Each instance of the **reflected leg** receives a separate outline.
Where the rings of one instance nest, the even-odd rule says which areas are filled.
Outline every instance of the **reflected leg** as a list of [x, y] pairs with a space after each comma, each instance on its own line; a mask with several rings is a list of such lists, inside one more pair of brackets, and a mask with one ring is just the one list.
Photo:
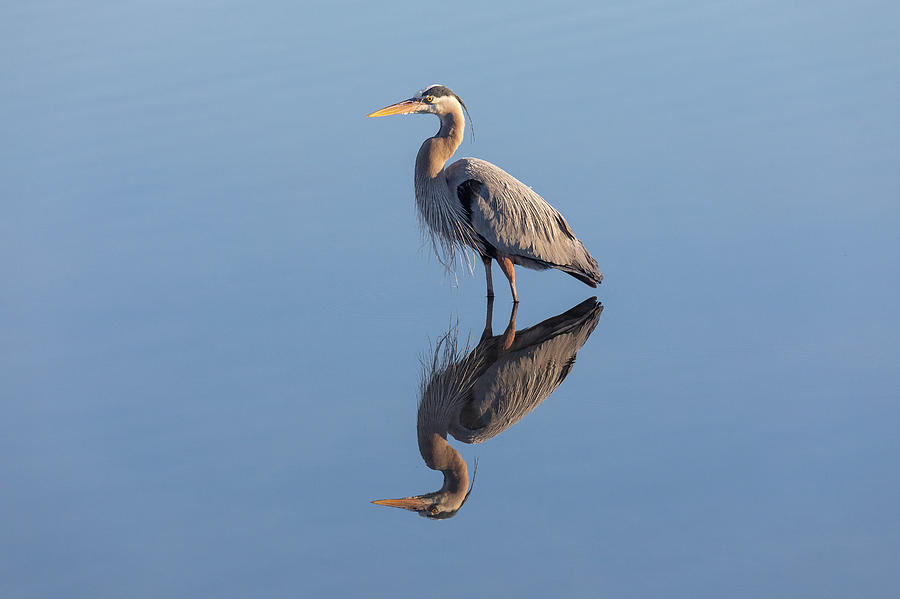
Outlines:
[[508, 326], [503, 335], [500, 347], [501, 351], [506, 351], [511, 347], [515, 339], [516, 327], [515, 323], [518, 306], [518, 302], [513, 303]]
[[492, 296], [487, 296], [486, 316], [485, 327], [481, 337], [481, 341], [490, 338], [492, 335], [492, 313], [493, 309], [494, 297]]

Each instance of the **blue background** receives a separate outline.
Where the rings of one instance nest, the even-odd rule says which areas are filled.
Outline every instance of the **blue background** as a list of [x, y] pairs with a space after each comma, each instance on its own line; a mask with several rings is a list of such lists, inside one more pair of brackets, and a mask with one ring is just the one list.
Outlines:
[[[900, 10], [896, 2], [350, 2], [201, 2], [7, 2], [0, 10], [0, 328], [0, 594], [4, 597], [253, 597], [344, 596], [888, 597], [900, 586], [900, 372]], [[437, 490], [441, 480], [418, 456], [414, 426], [421, 357], [450, 325], [477, 340], [485, 315], [483, 274], [446, 276], [416, 229], [411, 172], [418, 144], [438, 128], [434, 117], [363, 118], [435, 81], [449, 85], [467, 102], [476, 126], [456, 155], [487, 158], [526, 182], [560, 210], [601, 265], [604, 314], [564, 385], [520, 424], [482, 446], [459, 447], [466, 460], [479, 457], [478, 487], [456, 519], [435, 523], [367, 501]], [[596, 292], [560, 272], [518, 272], [520, 328], [562, 312]], [[498, 268], [495, 332], [505, 327], [510, 298]]]

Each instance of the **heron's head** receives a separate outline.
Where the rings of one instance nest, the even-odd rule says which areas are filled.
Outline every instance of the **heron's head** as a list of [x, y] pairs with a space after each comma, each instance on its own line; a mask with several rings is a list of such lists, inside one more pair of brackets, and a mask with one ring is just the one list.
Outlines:
[[468, 498], [468, 493], [461, 498], [457, 495], [442, 490], [436, 492], [398, 499], [387, 499], [372, 501], [376, 505], [401, 508], [416, 512], [421, 516], [431, 519], [445, 519], [455, 516]]
[[474, 487], [475, 477], [477, 473], [477, 462], [470, 486], [465, 470], [459, 479], [446, 471], [444, 484], [440, 490], [427, 494], [397, 499], [387, 499], [372, 501], [373, 504], [406, 509], [416, 512], [421, 516], [431, 519], [445, 519], [455, 516], [468, 499]]
[[468, 113], [462, 99], [446, 86], [434, 84], [416, 93], [413, 97], [401, 101], [369, 114], [368, 117], [376, 117], [400, 114], [434, 114], [440, 117], [453, 113], [459, 113], [461, 108]]

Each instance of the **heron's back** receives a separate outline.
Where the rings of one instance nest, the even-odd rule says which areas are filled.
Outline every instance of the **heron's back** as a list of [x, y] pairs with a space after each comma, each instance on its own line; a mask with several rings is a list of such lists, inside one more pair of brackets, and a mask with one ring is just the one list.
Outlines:
[[502, 169], [488, 162], [473, 158], [462, 158], [446, 168], [446, 176], [450, 191], [457, 194], [474, 232], [495, 251], [511, 257], [516, 264], [535, 269], [558, 268], [593, 286], [603, 280], [597, 262], [586, 250], [562, 215], [538, 194], [529, 187]]

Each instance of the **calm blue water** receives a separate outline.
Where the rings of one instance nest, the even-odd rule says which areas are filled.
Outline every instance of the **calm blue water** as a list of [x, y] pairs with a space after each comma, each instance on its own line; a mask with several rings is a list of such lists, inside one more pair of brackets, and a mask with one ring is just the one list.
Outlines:
[[[597, 597], [889, 597], [900, 585], [900, 316], [900, 9], [895, 2], [574, 2], [551, 8], [535, 3], [134, 2], [9, 2], [0, 9], [0, 277], [0, 595], [11, 598], [78, 597], [546, 596]], [[368, 501], [436, 490], [442, 481], [418, 456], [415, 428], [420, 361], [449, 326], [476, 342], [485, 319], [483, 274], [446, 276], [416, 231], [411, 170], [418, 145], [438, 127], [433, 117], [363, 118], [435, 81], [449, 85], [467, 102], [477, 131], [458, 152], [491, 160], [526, 182], [564, 213], [607, 277], [596, 292], [562, 273], [521, 271], [517, 327], [531, 326], [597, 293], [606, 309], [563, 385], [521, 423], [482, 445], [454, 444], [469, 463], [479, 458], [477, 487], [457, 518], [436, 523]], [[511, 304], [497, 268], [494, 333], [502, 333]]]

